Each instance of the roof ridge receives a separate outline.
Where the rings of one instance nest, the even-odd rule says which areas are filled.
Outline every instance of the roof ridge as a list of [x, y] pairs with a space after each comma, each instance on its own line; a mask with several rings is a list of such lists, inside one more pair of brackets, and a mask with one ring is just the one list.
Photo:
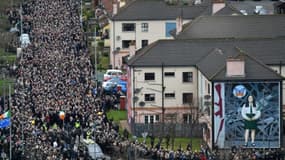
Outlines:
[[240, 12], [241, 11], [231, 5], [231, 4], [227, 2], [225, 3], [226, 5], [227, 6], [234, 11], [238, 12], [239, 14], [244, 15]]
[[240, 56], [242, 54], [248, 57], [260, 65], [264, 68], [280, 77], [282, 77], [282, 79], [285, 79], [285, 77], [284, 77], [276, 72], [276, 71], [271, 68], [258, 59], [256, 57], [252, 56], [245, 51], [240, 48], [236, 46], [237, 47], [233, 47], [235, 48], [241, 53], [237, 55]]
[[175, 38], [179, 38], [182, 34], [183, 36], [183, 34], [185, 31], [186, 30], [192, 26], [193, 24], [194, 26], [194, 23], [198, 22], [200, 20], [202, 20], [200, 19], [204, 16], [202, 15], [201, 15], [197, 17], [196, 18], [189, 22], [187, 22], [190, 24], [187, 25], [186, 26], [187, 23], [183, 25], [186, 25], [185, 27], [186, 28], [182, 28], [182, 30], [178, 35], [177, 34]]
[[138, 2], [138, 0], [132, 0], [134, 1], [129, 1], [131, 2], [127, 3], [122, 7], [120, 8], [119, 6], [117, 14], [116, 14], [110, 18], [112, 19], [110, 20], [114, 20], [118, 15], [119, 14], [125, 11], [126, 11], [127, 7], [128, 8], [136, 2]]
[[[144, 55], [148, 53], [147, 52], [155, 46], [157, 45], [160, 40], [154, 42], [150, 44], [149, 44], [147, 48], [144, 48], [144, 50], [141, 50], [140, 54], [139, 51], [137, 55], [136, 53], [132, 59], [130, 60], [132, 60], [131, 63], [132, 64], [134, 63], [140, 58]], [[129, 63], [128, 65], [130, 65]]]
[[[283, 79], [285, 79], [285, 77], [284, 77], [281, 75], [277, 73], [271, 68], [256, 58], [250, 55], [246, 52], [240, 48], [236, 46], [237, 47], [233, 47], [237, 49], [239, 53], [235, 56], [233, 57], [237, 58], [242, 55], [245, 56], [246, 56], [252, 60], [257, 63], [261, 66], [274, 74], [279, 77]], [[223, 64], [223, 67], [218, 71], [216, 72], [218, 73], [212, 74], [214, 75], [210, 77], [210, 81], [212, 79], [216, 76], [221, 72], [222, 72], [225, 67], [226, 69], [226, 62], [224, 66]]]

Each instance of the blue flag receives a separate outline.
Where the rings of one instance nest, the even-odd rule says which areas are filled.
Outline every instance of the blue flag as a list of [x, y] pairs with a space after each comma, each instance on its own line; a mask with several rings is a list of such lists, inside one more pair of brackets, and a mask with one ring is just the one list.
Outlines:
[[0, 120], [0, 128], [4, 128], [8, 126], [10, 126], [10, 122], [11, 124], [10, 119], [11, 118], [5, 118], [7, 119]]

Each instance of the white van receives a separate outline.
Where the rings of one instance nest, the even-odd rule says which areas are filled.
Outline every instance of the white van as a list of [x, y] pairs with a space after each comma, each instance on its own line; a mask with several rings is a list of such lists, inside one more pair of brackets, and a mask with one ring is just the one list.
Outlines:
[[119, 77], [120, 78], [123, 74], [124, 73], [120, 70], [113, 69], [109, 69], [109, 71], [108, 69], [104, 75], [104, 81], [106, 81], [114, 77]]
[[21, 48], [25, 48], [26, 47], [31, 43], [30, 40], [29, 35], [27, 34], [21, 34], [20, 38]]

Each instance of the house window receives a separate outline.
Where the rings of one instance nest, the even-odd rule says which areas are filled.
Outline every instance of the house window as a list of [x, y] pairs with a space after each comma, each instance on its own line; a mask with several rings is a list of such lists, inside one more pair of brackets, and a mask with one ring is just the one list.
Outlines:
[[158, 122], [159, 122], [159, 115], [146, 115], [145, 114], [144, 119], [145, 124], [152, 124]]
[[211, 87], [209, 82], [208, 84], [208, 94], [212, 93], [211, 92]]
[[152, 101], [155, 101], [155, 94], [145, 94], [145, 101], [150, 101], [148, 102]]
[[148, 116], [144, 116], [145, 120], [145, 124], [148, 124], [149, 123], [148, 118]]
[[125, 32], [135, 31], [135, 23], [123, 23], [122, 26], [122, 31]]
[[155, 73], [145, 73], [145, 80], [155, 80]]
[[148, 40], [142, 40], [141, 44], [142, 48], [148, 45]]
[[163, 74], [167, 77], [174, 77], [175, 76], [175, 72], [166, 72]]
[[159, 115], [155, 115], [155, 121], [158, 122], [159, 122]]
[[191, 72], [183, 72], [183, 82], [193, 82], [193, 73]]
[[141, 26], [141, 31], [144, 32], [148, 32], [148, 26], [149, 28], [148, 23], [142, 23]]
[[183, 123], [190, 124], [192, 119], [192, 115], [190, 114], [183, 114]]
[[175, 29], [176, 27], [176, 23], [174, 22], [167, 22], [165, 25], [165, 32], [166, 30], [165, 36], [167, 37], [171, 37], [170, 31]]
[[165, 98], [175, 98], [175, 93], [165, 93]]
[[[130, 44], [133, 40], [122, 40], [122, 48], [125, 49], [129, 48]], [[134, 42], [135, 42], [135, 41], [134, 40]]]
[[152, 125], [154, 122], [154, 116], [152, 115], [149, 116], [150, 122]]
[[183, 93], [183, 104], [192, 104], [193, 102], [193, 93]]

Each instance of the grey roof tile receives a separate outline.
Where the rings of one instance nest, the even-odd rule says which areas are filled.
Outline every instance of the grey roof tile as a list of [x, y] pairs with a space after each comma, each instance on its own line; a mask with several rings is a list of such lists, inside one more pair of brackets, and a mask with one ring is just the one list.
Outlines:
[[231, 80], [231, 81], [236, 80], [240, 81], [241, 80], [279, 80], [284, 79], [284, 78], [260, 61], [238, 48], [236, 48], [237, 54], [236, 52], [234, 56], [231, 57], [236, 58], [243, 59], [245, 62], [245, 76], [243, 77], [232, 77], [226, 76], [226, 63], [227, 59], [226, 54], [224, 54], [222, 50], [218, 49], [216, 49], [201, 60], [201, 62], [197, 64], [198, 69], [210, 80], [214, 81], [218, 81]]
[[[197, 17], [201, 15], [210, 15], [211, 13], [211, 9], [210, 2], [209, 0], [205, 0], [205, 4], [197, 5], [196, 6], [190, 5], [177, 5], [170, 5], [166, 4], [164, 0], [137, 0], [128, 4], [124, 7], [119, 10], [119, 11], [112, 19], [116, 21], [121, 20], [121, 21], [126, 20], [124, 21], [141, 20], [175, 20], [181, 13], [183, 13], [183, 18], [186, 19], [192, 19]], [[182, 7], [183, 11], [184, 12], [180, 12]]]
[[203, 16], [199, 17], [192, 21], [190, 23], [180, 34], [175, 37], [178, 39], [205, 38], [274, 38], [282, 36], [285, 36], [285, 15], [249, 15], [247, 16]]
[[234, 56], [237, 52], [236, 47], [240, 48], [254, 57], [256, 57], [264, 63], [268, 65], [279, 65], [280, 62], [285, 63], [285, 38], [272, 39], [270, 38], [263, 39], [203, 39], [181, 40], [161, 40], [157, 41], [142, 49], [138, 51], [136, 56], [135, 56], [129, 60], [128, 64], [132, 66], [142, 66], [146, 67], [151, 66], [160, 66], [163, 62], [167, 66], [194, 66], [197, 64], [205, 57], [216, 48], [221, 49], [227, 56]]

